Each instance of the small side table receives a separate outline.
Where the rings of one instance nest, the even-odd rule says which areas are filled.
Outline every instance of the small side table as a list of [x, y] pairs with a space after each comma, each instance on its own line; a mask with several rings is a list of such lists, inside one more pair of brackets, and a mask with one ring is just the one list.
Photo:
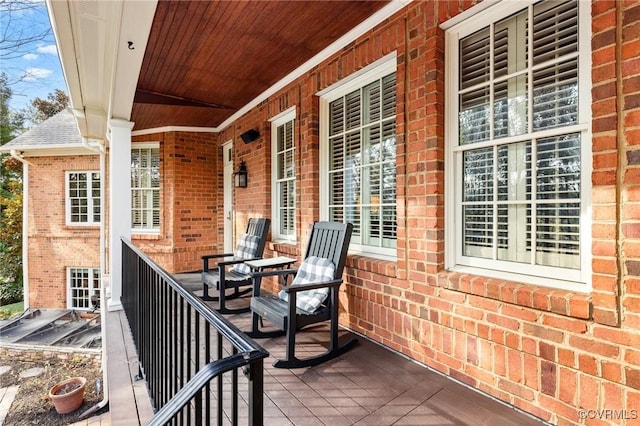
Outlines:
[[283, 269], [288, 268], [297, 260], [292, 258], [281, 256], [278, 257], [259, 259], [245, 262], [245, 264], [255, 271], [262, 271], [266, 269], [275, 269], [279, 268]]

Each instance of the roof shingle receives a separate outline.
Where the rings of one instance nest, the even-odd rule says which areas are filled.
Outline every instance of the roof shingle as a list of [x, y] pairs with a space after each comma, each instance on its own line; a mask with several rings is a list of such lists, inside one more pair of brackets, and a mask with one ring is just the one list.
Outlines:
[[82, 144], [82, 140], [73, 115], [68, 109], [65, 109], [5, 144], [0, 149], [6, 151], [12, 149], [31, 149], [46, 148], [50, 146], [70, 145], [70, 146]]

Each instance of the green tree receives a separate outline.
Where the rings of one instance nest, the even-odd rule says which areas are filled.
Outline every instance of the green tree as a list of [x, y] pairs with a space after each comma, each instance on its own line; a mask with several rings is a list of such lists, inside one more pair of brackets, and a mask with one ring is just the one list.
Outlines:
[[0, 145], [3, 145], [17, 136], [23, 129], [23, 120], [22, 115], [14, 114], [11, 111], [9, 107], [9, 101], [13, 95], [13, 92], [8, 83], [8, 77], [3, 71], [0, 75]]
[[[22, 180], [10, 180], [7, 185], [7, 195], [0, 195], [0, 203], [2, 222], [0, 229], [0, 305], [17, 302], [23, 299], [22, 239]], [[4, 159], [3, 164], [8, 168], [21, 169], [21, 164], [16, 160], [10, 157]]]
[[[22, 267], [22, 167], [18, 161], [5, 154], [0, 157], [0, 295], [0, 305], [11, 303], [22, 300], [23, 278]], [[0, 144], [4, 144], [16, 137], [22, 129], [21, 117], [11, 113], [8, 103], [12, 95], [12, 90], [8, 85], [6, 76], [3, 72], [0, 76]]]
[[[22, 163], [5, 154], [0, 156], [0, 305], [21, 300], [23, 283], [22, 268]], [[39, 44], [51, 42], [52, 32], [46, 16], [47, 10], [43, 1], [23, 0], [0, 0], [0, 62], [10, 63], [10, 59], [20, 58], [34, 50]], [[20, 96], [20, 83], [26, 81], [30, 74], [22, 69], [6, 65], [0, 75], [0, 145], [6, 144], [25, 130], [25, 123], [38, 124], [65, 108], [69, 101], [67, 95], [61, 89], [49, 94], [46, 100], [37, 98], [31, 102], [31, 107], [24, 111], [17, 112], [11, 110], [9, 102], [13, 95]]]
[[[15, 159], [5, 154], [0, 159], [0, 305], [11, 303], [22, 300], [23, 279], [22, 258], [22, 207], [23, 203], [22, 190], [22, 164]], [[7, 143], [24, 130], [23, 124], [25, 119], [37, 124], [56, 114], [66, 107], [69, 101], [68, 97], [64, 91], [57, 89], [48, 95], [46, 100], [38, 98], [31, 101], [31, 108], [27, 111], [20, 114], [12, 114], [8, 105], [12, 92], [3, 73], [0, 77], [0, 86], [1, 144]]]
[[12, 135], [13, 132], [10, 125], [10, 113], [8, 105], [8, 102], [12, 95], [12, 90], [7, 84], [7, 77], [4, 72], [0, 74], [0, 145], [3, 145], [14, 137]]
[[[0, 73], [0, 145], [4, 145], [24, 131], [23, 120], [22, 115], [12, 113], [8, 105], [12, 95], [12, 91], [7, 82], [7, 78], [4, 73]], [[7, 196], [7, 187], [9, 180], [21, 180], [21, 169], [16, 170], [15, 167], [6, 167], [4, 159], [9, 156], [5, 154], [0, 156], [0, 196]]]

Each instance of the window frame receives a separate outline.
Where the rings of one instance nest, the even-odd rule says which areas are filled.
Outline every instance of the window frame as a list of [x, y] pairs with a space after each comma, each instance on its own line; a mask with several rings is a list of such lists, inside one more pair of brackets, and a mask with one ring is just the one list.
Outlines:
[[464, 145], [459, 144], [459, 97], [459, 40], [514, 14], [527, 9], [539, 1], [531, 0], [512, 2], [504, 0], [490, 6], [474, 7], [465, 12], [463, 17], [457, 17], [442, 26], [445, 31], [445, 245], [445, 268], [449, 270], [585, 293], [591, 291], [591, 190], [592, 158], [591, 109], [591, 5], [585, 2], [578, 1], [578, 83], [579, 91], [577, 124], [544, 130], [529, 129], [522, 135], [488, 139], [491, 147], [495, 141], [533, 141], [560, 134], [579, 133], [581, 140], [580, 248], [580, 269], [572, 269], [528, 264], [503, 260], [481, 259], [462, 255], [462, 210], [460, 206], [462, 202], [462, 153], [471, 145], [475, 148], [483, 147], [483, 143]]
[[[67, 283], [67, 309], [81, 310], [84, 311], [92, 310], [91, 298], [93, 295], [100, 294], [101, 288], [101, 275], [100, 268], [94, 267], [74, 267], [66, 267]], [[86, 270], [92, 282], [95, 277], [96, 282], [90, 283], [87, 288], [88, 292], [87, 301], [87, 307], [81, 307], [73, 306], [73, 301], [77, 299], [73, 297], [73, 289], [81, 289], [81, 287], [71, 287], [72, 272], [75, 270], [82, 272]], [[97, 278], [93, 274], [97, 272]]]
[[[101, 184], [102, 178], [101, 174], [99, 170], [69, 170], [65, 172], [65, 218], [66, 226], [75, 227], [100, 226], [102, 213], [102, 188]], [[93, 201], [94, 197], [87, 195], [87, 214], [88, 220], [83, 222], [74, 222], [71, 220], [72, 214], [72, 210], [70, 192], [71, 190], [70, 185], [71, 183], [70, 174], [84, 173], [91, 177], [88, 178], [88, 192], [93, 189], [91, 184], [94, 182], [92, 175], [96, 173], [100, 176], [97, 181], [100, 194], [98, 198], [99, 205], [98, 206], [100, 210], [98, 214], [99, 218], [96, 222], [93, 218], [93, 212], [95, 205]]]
[[158, 165], [159, 183], [158, 188], [147, 188], [143, 190], [157, 192], [159, 205], [158, 209], [159, 221], [158, 226], [139, 228], [134, 227], [133, 218], [133, 213], [134, 209], [133, 204], [133, 194], [135, 190], [140, 190], [142, 188], [134, 187], [132, 182], [130, 187], [131, 205], [131, 230], [132, 234], [157, 235], [160, 233], [161, 225], [162, 202], [161, 195], [161, 187], [162, 179], [160, 161], [160, 146], [159, 142], [142, 142], [138, 143], [132, 143], [131, 147], [131, 151], [149, 149], [158, 151], [158, 158], [159, 160]]
[[[316, 93], [319, 98], [320, 108], [320, 162], [319, 184], [320, 196], [320, 220], [329, 220], [329, 139], [329, 122], [330, 118], [329, 109], [331, 102], [356, 90], [362, 89], [368, 85], [392, 73], [397, 73], [397, 53], [394, 51], [347, 77]], [[392, 248], [377, 246], [379, 247], [355, 243], [352, 239], [349, 252], [355, 254], [361, 254], [370, 257], [393, 261], [397, 260], [397, 234], [396, 236], [396, 247]], [[396, 156], [396, 178], [397, 176], [397, 154]], [[396, 204], [397, 202], [397, 190], [396, 192]]]
[[[297, 112], [295, 105], [270, 119], [271, 126], [272, 166], [272, 238], [276, 241], [297, 242], [298, 222], [297, 217], [298, 213], [297, 200], [298, 202], [297, 190], [298, 186], [297, 181], [298, 178], [297, 173], [298, 164], [297, 157], [297, 139], [296, 135], [297, 125]], [[292, 131], [293, 145], [291, 149], [293, 153], [294, 172], [293, 177], [278, 179], [279, 162], [278, 157], [278, 128], [292, 122]], [[285, 181], [293, 181], [293, 234], [283, 234], [280, 224], [281, 219], [280, 196], [280, 183]]]

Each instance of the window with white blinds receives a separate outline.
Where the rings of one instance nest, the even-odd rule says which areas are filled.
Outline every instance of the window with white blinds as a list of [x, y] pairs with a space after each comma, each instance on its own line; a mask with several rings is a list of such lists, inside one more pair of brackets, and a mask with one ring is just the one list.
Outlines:
[[296, 183], [295, 138], [295, 109], [282, 114], [272, 120], [272, 146], [273, 198], [272, 202], [273, 210], [272, 234], [274, 239], [291, 240], [296, 240]]
[[325, 171], [328, 183], [326, 206], [326, 216], [332, 221], [353, 223], [352, 248], [366, 253], [395, 256], [397, 223], [396, 214], [396, 183], [395, 90], [396, 80], [394, 59], [391, 71], [381, 72], [378, 68], [359, 80], [357, 85], [352, 81], [348, 89], [339, 90], [324, 99], [327, 128], [326, 132]]
[[[588, 199], [590, 146], [590, 97], [589, 64], [580, 58], [590, 56], [588, 32], [579, 28], [580, 8], [589, 6], [578, 1], [540, 1], [527, 3], [505, 2], [474, 17], [448, 31], [447, 38], [448, 77], [456, 80], [448, 86], [447, 100], [457, 108], [448, 108], [449, 130], [455, 121], [456, 132], [448, 132], [447, 145], [450, 150], [447, 179], [455, 195], [447, 202], [448, 209], [454, 217], [455, 231], [447, 233], [451, 249], [448, 266], [461, 265], [582, 283], [586, 282], [588, 242]], [[498, 18], [487, 23], [483, 13]], [[503, 8], [502, 15], [495, 8]]]
[[91, 301], [91, 297], [95, 295], [99, 296], [100, 288], [100, 270], [97, 268], [67, 268], [67, 274], [68, 290], [67, 305], [69, 309], [73, 309], [88, 310], [93, 308]]
[[132, 147], [131, 154], [131, 189], [132, 227], [135, 232], [158, 231], [160, 223], [160, 185], [159, 148], [156, 143], [152, 146], [137, 144]]
[[99, 225], [101, 213], [101, 196], [100, 171], [70, 171], [66, 173], [66, 207], [67, 225]]

